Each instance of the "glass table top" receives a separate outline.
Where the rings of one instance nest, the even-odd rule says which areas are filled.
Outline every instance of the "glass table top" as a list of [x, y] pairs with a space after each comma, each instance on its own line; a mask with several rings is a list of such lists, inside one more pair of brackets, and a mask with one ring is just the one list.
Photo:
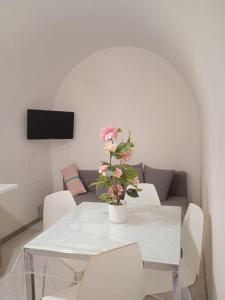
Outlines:
[[179, 265], [180, 255], [181, 214], [181, 208], [174, 206], [147, 206], [140, 208], [128, 208], [128, 218], [126, 223], [120, 224], [111, 223], [108, 219], [108, 211], [107, 204], [103, 203], [92, 203], [84, 202], [77, 207], [70, 213], [64, 217], [24, 246], [25, 249], [29, 249], [33, 253], [37, 250], [52, 253], [63, 253], [88, 256], [93, 255], [132, 242], [138, 242], [141, 248], [144, 263], [145, 262], [157, 263], [171, 265]]

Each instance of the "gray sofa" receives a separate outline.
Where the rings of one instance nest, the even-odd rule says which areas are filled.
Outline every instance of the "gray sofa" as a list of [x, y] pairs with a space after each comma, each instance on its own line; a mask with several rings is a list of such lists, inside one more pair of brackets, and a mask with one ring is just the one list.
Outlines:
[[[187, 192], [187, 176], [186, 172], [182, 171], [175, 171], [174, 175], [169, 188], [167, 197], [165, 201], [161, 201], [161, 205], [182, 206], [183, 215], [185, 213], [188, 205]], [[76, 204], [78, 205], [82, 202], [99, 202], [98, 195], [94, 187], [89, 187], [90, 184], [95, 181], [98, 175], [98, 171], [94, 170], [79, 170], [79, 175], [82, 182], [84, 186], [88, 193], [81, 194], [75, 197]], [[145, 182], [144, 178], [144, 170], [142, 164], [139, 164], [134, 166], [138, 174], [140, 182]], [[64, 183], [64, 190], [66, 187]]]

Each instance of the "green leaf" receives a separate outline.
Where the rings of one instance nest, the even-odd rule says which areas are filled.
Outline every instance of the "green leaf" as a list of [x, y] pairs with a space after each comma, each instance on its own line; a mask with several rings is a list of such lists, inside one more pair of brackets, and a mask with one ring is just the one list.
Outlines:
[[139, 197], [138, 193], [136, 189], [134, 189], [130, 188], [126, 190], [127, 195], [128, 195], [133, 198]]
[[115, 153], [118, 153], [119, 155], [119, 153], [128, 151], [130, 148], [130, 143], [125, 142], [121, 142], [117, 147]]
[[96, 180], [96, 181], [90, 184], [89, 187], [96, 186], [96, 188], [100, 186], [100, 185], [107, 186], [110, 184], [109, 179], [107, 176], [99, 175], [99, 176]]
[[117, 200], [110, 199], [112, 200], [106, 202], [109, 204], [112, 205], [118, 205], [118, 204]]
[[109, 163], [105, 161], [101, 161], [102, 165], [109, 165]]
[[116, 166], [115, 165], [111, 165], [107, 168], [107, 172], [109, 170], [114, 172], [116, 168]]
[[113, 199], [106, 193], [102, 193], [98, 198], [103, 201], [106, 202], [110, 201]]
[[90, 187], [95, 186], [99, 184], [99, 181], [98, 183], [97, 181], [92, 183], [88, 186]]
[[129, 182], [133, 180], [134, 178], [138, 176], [137, 172], [131, 167], [125, 167], [122, 169], [123, 175], [122, 173], [122, 177], [128, 181]]
[[110, 199], [111, 198], [107, 193], [103, 193], [98, 197], [101, 199]]

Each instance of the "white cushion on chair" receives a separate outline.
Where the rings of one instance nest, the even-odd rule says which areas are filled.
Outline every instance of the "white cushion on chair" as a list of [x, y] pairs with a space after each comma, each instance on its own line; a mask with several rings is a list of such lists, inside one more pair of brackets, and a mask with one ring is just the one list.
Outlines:
[[52, 295], [46, 296], [40, 299], [45, 300], [76, 300], [76, 296], [79, 288], [79, 285], [73, 285], [73, 286], [63, 290], [61, 290]]

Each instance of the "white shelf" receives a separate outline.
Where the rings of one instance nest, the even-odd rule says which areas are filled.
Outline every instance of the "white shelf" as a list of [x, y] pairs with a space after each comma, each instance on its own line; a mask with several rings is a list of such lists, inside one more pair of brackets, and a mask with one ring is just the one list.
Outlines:
[[16, 189], [18, 186], [18, 184], [0, 184], [0, 194], [3, 193]]

